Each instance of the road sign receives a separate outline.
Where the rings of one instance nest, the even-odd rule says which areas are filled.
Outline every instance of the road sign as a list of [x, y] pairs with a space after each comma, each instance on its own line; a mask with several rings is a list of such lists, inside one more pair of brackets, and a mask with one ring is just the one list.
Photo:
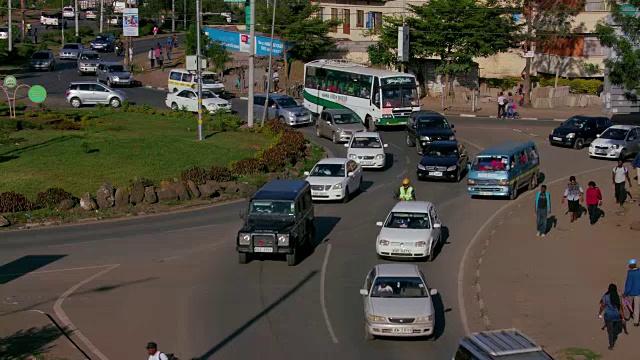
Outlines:
[[638, 9], [635, 7], [629, 4], [622, 4], [621, 3], [620, 8], [623, 14], [629, 16], [633, 16], [637, 14]]
[[535, 56], [535, 55], [534, 51], [528, 51], [523, 54], [524, 59], [525, 58], [534, 58]]
[[28, 96], [31, 101], [35, 103], [40, 103], [44, 102], [47, 96], [47, 93], [45, 88], [39, 85], [34, 85], [29, 89]]
[[8, 75], [10, 76], [6, 76], [4, 80], [4, 85], [8, 88], [14, 88], [17, 84], [17, 80], [14, 76]]

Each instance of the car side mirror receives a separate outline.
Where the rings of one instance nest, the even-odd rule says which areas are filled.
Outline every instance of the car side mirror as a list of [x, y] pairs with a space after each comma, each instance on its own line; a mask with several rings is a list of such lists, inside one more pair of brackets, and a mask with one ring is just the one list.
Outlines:
[[389, 147], [387, 146], [389, 145], [385, 143], [383, 146], [385, 148]]
[[310, 172], [309, 171], [305, 171], [304, 174], [305, 176], [309, 176], [310, 174]]
[[595, 136], [599, 138], [601, 135], [602, 134], [598, 134]]
[[354, 176], [355, 173], [354, 172], [350, 172], [346, 175], [349, 177]]
[[377, 223], [376, 221], [376, 226], [381, 227], [383, 226], [383, 222], [382, 221], [378, 221]]
[[246, 218], [246, 210], [240, 210], [239, 213], [239, 217], [243, 220], [247, 219]]
[[365, 296], [369, 295], [368, 294], [368, 291], [365, 289], [360, 289], [360, 295]]
[[345, 148], [348, 148], [349, 146], [348, 142], [347, 144], [346, 142], [344, 145]]
[[467, 171], [471, 171], [471, 164], [467, 164], [466, 169], [467, 167]]
[[430, 295], [433, 296], [439, 295], [438, 294], [438, 290], [436, 289], [431, 289], [430, 291]]
[[435, 223], [432, 225], [434, 226], [432, 227], [437, 229], [442, 227], [440, 223]]

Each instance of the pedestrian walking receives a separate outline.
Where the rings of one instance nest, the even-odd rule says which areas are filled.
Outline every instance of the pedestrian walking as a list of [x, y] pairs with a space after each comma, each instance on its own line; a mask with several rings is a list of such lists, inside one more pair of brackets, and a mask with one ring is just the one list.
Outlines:
[[612, 179], [614, 185], [616, 201], [622, 208], [627, 196], [627, 191], [625, 187], [625, 182], [626, 180], [631, 188], [632, 184], [627, 170], [622, 159], [619, 159], [617, 165], [617, 166], [613, 168]]
[[516, 104], [515, 103], [515, 99], [512, 93], [510, 92], [509, 91], [506, 101], [506, 110], [507, 108], [506, 114], [506, 118], [508, 119], [510, 118], [515, 119], [515, 115], [514, 108]]
[[154, 26], [153, 31], [153, 36], [156, 37], [159, 30], [157, 26]]
[[632, 163], [633, 168], [637, 169], [636, 170], [636, 175], [635, 179], [637, 180], [637, 183], [640, 187], [640, 152], [638, 152]]
[[155, 64], [156, 55], [155, 54], [155, 50], [152, 48], [151, 48], [148, 54], [148, 58], [150, 63], [150, 69], [153, 69]]
[[37, 44], [38, 42], [38, 29], [36, 28], [34, 28], [34, 44]]
[[632, 304], [632, 308], [631, 312], [634, 326], [636, 327], [640, 326], [640, 271], [637, 266], [637, 259], [630, 259], [628, 262], [628, 268], [623, 295], [627, 300], [630, 298], [629, 302]]
[[551, 205], [550, 196], [547, 190], [547, 185], [541, 185], [540, 189], [537, 193], [535, 199], [535, 206], [536, 222], [537, 236], [545, 237], [547, 230], [547, 218], [551, 211]]
[[174, 34], [172, 43], [174, 48], [177, 48], [178, 46], [178, 42], [176, 34], [175, 36]]
[[575, 176], [570, 176], [569, 184], [566, 186], [562, 200], [563, 205], [567, 200], [568, 204], [568, 211], [566, 212], [570, 214], [570, 222], [574, 222], [580, 212], [580, 205], [584, 200], [584, 191], [581, 186], [577, 182]]
[[279, 89], [279, 73], [277, 69], [276, 69], [273, 74], [274, 92], [277, 92]]
[[498, 106], [498, 118], [501, 118], [505, 116], [505, 107], [506, 103], [505, 99], [504, 94], [503, 92], [500, 92], [497, 100]]
[[164, 62], [163, 55], [162, 51], [159, 51], [157, 54], [156, 60], [158, 64], [162, 71], [164, 71]]
[[616, 341], [619, 334], [622, 332], [625, 321], [623, 304], [615, 284], [610, 284], [606, 293], [602, 297], [600, 301], [600, 309], [598, 315], [599, 318], [604, 320], [608, 336], [609, 350], [613, 350]]
[[521, 83], [518, 89], [519, 101], [519, 106], [523, 106], [524, 104], [524, 85], [522, 84]]
[[167, 59], [167, 60], [171, 60], [171, 48], [172, 50], [171, 44], [169, 38], [168, 40], [169, 42], [167, 43], [165, 47], [165, 51]]
[[147, 345], [146, 349], [149, 356], [148, 360], [168, 360], [168, 356], [162, 352], [158, 351], [158, 345], [154, 342], [149, 342]]
[[601, 191], [597, 186], [594, 181], [589, 181], [588, 186], [586, 193], [586, 200], [589, 216], [591, 226], [596, 223], [599, 217], [600, 213], [599, 206], [602, 206], [602, 199], [603, 199]]

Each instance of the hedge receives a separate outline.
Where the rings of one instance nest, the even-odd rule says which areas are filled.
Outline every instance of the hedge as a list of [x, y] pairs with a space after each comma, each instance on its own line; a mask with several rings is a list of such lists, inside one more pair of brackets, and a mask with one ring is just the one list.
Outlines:
[[[558, 78], [558, 85], [570, 87], [570, 92], [576, 94], [582, 94], [597, 95], [599, 86], [605, 85], [603, 81], [595, 79], [578, 79]], [[548, 78], [546, 79], [541, 79], [538, 85], [544, 87], [547, 86], [555, 86], [555, 78]]]

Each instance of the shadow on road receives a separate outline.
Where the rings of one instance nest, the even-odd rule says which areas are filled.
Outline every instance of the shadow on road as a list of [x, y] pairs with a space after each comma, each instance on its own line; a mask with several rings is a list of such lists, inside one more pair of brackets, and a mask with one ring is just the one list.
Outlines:
[[448, 241], [450, 237], [449, 227], [443, 226], [441, 229], [441, 240], [434, 250], [434, 259], [438, 258], [444, 247], [446, 245], [450, 244]]
[[331, 240], [328, 237], [333, 230], [339, 222], [342, 219], [338, 217], [320, 216], [315, 218], [316, 234], [315, 238], [313, 241], [313, 247], [314, 249], [322, 242]]
[[3, 285], [41, 268], [46, 266], [67, 256], [68, 255], [27, 255], [4, 265], [0, 267], [0, 285]]
[[231, 342], [259, 320], [284, 302], [318, 274], [318, 271], [312, 271], [287, 292], [281, 296], [279, 298], [250, 319], [237, 329], [205, 353], [199, 357], [193, 358], [199, 360], [205, 360], [213, 357], [220, 350]]
[[20, 330], [13, 334], [0, 339], [0, 359], [4, 359], [23, 360], [30, 359], [34, 356], [46, 353], [54, 346], [50, 344], [63, 335], [59, 329], [52, 325], [47, 325], [38, 328], [34, 327], [24, 330]]

